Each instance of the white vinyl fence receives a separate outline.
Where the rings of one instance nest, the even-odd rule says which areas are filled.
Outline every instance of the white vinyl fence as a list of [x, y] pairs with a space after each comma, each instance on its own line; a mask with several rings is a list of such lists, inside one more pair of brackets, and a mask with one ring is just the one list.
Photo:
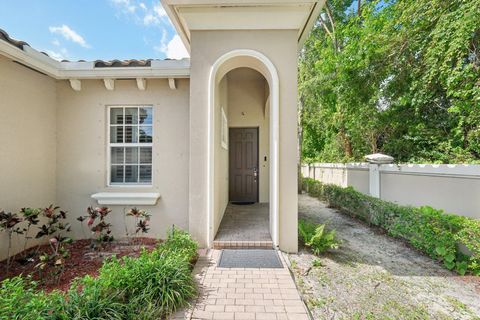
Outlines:
[[[480, 219], [480, 165], [441, 165], [419, 164], [388, 164], [350, 163], [346, 164], [324, 163], [302, 164], [302, 176], [312, 178], [327, 184], [334, 184], [344, 187], [351, 186], [357, 191], [404, 205], [421, 206], [427, 205], [451, 213]], [[378, 170], [378, 174], [374, 173]]]

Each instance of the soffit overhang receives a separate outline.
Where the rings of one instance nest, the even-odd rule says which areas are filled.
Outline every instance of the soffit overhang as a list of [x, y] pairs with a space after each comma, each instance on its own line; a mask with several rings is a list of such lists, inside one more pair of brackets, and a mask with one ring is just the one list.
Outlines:
[[200, 30], [298, 30], [298, 46], [301, 48], [310, 30], [318, 17], [325, 0], [300, 0], [296, 1], [288, 0], [222, 0], [161, 0], [163, 6], [186, 47], [190, 52], [191, 31]]

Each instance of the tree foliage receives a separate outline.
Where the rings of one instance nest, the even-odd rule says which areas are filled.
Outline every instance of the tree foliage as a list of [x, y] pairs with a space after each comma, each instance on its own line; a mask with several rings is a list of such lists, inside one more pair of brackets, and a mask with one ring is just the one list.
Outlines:
[[392, 0], [388, 1], [350, 0], [328, 0], [302, 52], [299, 67], [300, 111], [302, 155], [304, 161], [344, 162], [362, 160], [366, 154], [381, 152], [392, 155], [400, 162], [434, 162], [439, 163], [480, 162], [480, 0]]

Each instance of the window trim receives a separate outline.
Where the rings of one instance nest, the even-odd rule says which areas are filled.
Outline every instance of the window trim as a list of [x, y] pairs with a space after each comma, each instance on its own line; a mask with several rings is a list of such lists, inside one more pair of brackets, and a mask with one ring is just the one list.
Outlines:
[[[107, 174], [106, 179], [107, 179], [106, 183], [107, 187], [116, 188], [149, 188], [153, 187], [154, 183], [154, 168], [155, 156], [153, 151], [154, 147], [154, 134], [155, 112], [153, 104], [120, 104], [116, 105], [106, 105], [106, 110], [107, 114], [106, 118], [107, 120], [105, 128], [107, 132], [106, 133], [107, 140], [106, 141], [106, 153], [107, 155], [106, 160]], [[134, 147], [152, 147], [152, 173], [151, 182], [147, 183], [111, 183], [111, 147], [126, 147], [127, 144], [123, 143], [110, 143], [111, 133], [111, 129], [110, 116], [112, 108], [124, 108], [135, 107], [139, 108], [143, 107], [147, 108], [151, 108], [152, 112], [152, 123], [151, 127], [152, 131], [152, 143], [132, 143], [127, 146]]]

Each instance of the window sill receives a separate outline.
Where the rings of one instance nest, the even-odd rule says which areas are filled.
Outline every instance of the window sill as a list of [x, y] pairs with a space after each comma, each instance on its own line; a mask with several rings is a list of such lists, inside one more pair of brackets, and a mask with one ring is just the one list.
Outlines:
[[99, 193], [91, 194], [91, 198], [97, 200], [98, 204], [103, 205], [155, 205], [160, 197], [160, 193], [144, 193], [122, 192], [103, 192]]

